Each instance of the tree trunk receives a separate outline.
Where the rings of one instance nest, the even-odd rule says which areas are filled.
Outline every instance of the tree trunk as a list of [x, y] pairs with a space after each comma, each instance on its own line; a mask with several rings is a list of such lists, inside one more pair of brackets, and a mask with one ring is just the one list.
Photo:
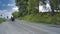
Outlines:
[[52, 7], [51, 16], [55, 15], [54, 14], [54, 9]]

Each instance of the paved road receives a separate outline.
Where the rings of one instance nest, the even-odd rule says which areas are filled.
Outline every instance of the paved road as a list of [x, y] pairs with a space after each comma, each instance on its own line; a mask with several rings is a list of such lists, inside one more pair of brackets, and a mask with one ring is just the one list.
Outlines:
[[15, 22], [9, 21], [3, 22], [5, 23], [0, 24], [0, 34], [60, 34], [60, 26], [58, 25], [53, 25], [41, 24], [36, 23], [28, 22], [21, 20], [16, 20]]

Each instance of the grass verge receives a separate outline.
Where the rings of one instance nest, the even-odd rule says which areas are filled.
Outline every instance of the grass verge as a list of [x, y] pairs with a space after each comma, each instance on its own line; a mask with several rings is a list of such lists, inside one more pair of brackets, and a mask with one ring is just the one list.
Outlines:
[[18, 18], [20, 21], [20, 19], [29, 21], [41, 23], [50, 24], [55, 24], [60, 25], [60, 13], [55, 13], [54, 16], [51, 16], [51, 13], [42, 13], [44, 14], [40, 13], [36, 13], [36, 14], [27, 15], [23, 17]]
[[0, 23], [4, 22], [5, 20], [6, 19], [0, 18]]

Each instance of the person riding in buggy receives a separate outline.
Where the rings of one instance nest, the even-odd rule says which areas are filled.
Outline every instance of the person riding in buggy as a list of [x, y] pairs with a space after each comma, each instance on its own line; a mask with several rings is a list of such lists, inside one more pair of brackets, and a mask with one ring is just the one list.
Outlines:
[[10, 18], [12, 19], [10, 20], [15, 21], [15, 18], [13, 17]]

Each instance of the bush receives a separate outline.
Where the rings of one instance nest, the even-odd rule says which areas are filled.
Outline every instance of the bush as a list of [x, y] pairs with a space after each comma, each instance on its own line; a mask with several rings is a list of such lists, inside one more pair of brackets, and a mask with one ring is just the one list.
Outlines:
[[6, 19], [0, 18], [0, 23], [4, 22], [5, 20]]
[[54, 17], [53, 15], [52, 17], [50, 13], [43, 13], [43, 16], [42, 13], [37, 13], [35, 14], [27, 15], [21, 18], [24, 20], [36, 22], [49, 24], [60, 24], [60, 13], [55, 13]]

